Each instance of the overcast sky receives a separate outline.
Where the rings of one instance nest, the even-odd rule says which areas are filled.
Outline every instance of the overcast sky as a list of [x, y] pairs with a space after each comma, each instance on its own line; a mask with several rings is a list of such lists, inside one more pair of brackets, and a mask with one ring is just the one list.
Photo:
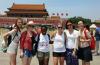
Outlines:
[[52, 13], [68, 13], [68, 16], [66, 17], [80, 16], [84, 17], [85, 18], [89, 18], [93, 20], [98, 19], [100, 19], [100, 0], [0, 0], [0, 13], [4, 13], [2, 12], [7, 11], [7, 8], [11, 7], [13, 3], [20, 4], [43, 4], [44, 3], [46, 7], [46, 8], [50, 15], [52, 15]]

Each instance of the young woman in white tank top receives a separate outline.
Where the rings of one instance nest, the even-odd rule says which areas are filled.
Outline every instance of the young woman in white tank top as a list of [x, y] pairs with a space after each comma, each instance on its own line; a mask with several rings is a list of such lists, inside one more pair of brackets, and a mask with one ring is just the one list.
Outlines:
[[54, 34], [54, 42], [52, 46], [53, 46], [53, 57], [54, 65], [58, 65], [58, 61], [60, 64], [60, 65], [64, 65], [64, 58], [66, 49], [65, 48], [65, 42], [66, 38], [65, 40], [65, 35], [63, 31], [62, 25], [60, 24], [59, 23], [58, 28], [56, 34]]
[[53, 50], [53, 52], [59, 52], [57, 53], [64, 52], [66, 51], [65, 46], [65, 42], [64, 33], [64, 31], [61, 35], [57, 32], [54, 39]]

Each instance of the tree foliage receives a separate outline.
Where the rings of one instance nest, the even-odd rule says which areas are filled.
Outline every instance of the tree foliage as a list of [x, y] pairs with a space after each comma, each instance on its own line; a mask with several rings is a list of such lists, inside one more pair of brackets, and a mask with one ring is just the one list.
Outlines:
[[85, 23], [83, 24], [90, 25], [91, 25], [91, 19], [89, 19], [81, 17], [75, 17], [77, 16], [70, 18], [67, 19], [73, 22], [74, 24], [78, 24], [79, 21], [83, 21]]

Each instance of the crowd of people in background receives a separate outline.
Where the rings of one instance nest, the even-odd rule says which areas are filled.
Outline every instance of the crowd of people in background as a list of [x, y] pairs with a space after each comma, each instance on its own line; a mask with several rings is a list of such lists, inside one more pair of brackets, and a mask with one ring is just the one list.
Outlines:
[[[99, 51], [100, 37], [100, 30], [96, 29], [96, 27], [90, 27], [90, 28], [85, 25], [83, 21], [79, 21], [77, 25], [78, 28], [75, 28], [74, 23], [72, 21], [68, 20], [66, 23], [65, 27], [61, 24], [63, 23], [59, 23], [55, 29], [57, 30], [55, 31], [53, 31], [53, 35], [51, 35], [47, 32], [48, 30], [49, 29], [45, 26], [35, 27], [34, 21], [28, 21], [28, 23], [26, 23], [26, 28], [23, 32], [22, 28], [21, 30], [23, 23], [22, 19], [18, 18], [17, 22], [14, 25], [12, 30], [4, 34], [4, 42], [3, 46], [4, 48], [7, 47], [7, 52], [9, 56], [9, 61], [10, 65], [16, 65], [16, 59], [18, 47], [19, 44], [20, 48], [20, 56], [22, 63], [22, 65], [29, 65], [31, 64], [32, 57], [34, 57], [36, 54], [37, 60], [38, 58], [39, 65], [47, 65], [49, 64], [50, 54], [50, 44], [52, 47], [53, 65], [59, 65], [57, 64], [64, 65], [64, 60], [66, 63], [66, 65], [79, 65], [79, 59], [82, 60], [82, 65], [90, 65], [90, 61], [94, 60], [93, 59], [92, 55], [95, 54], [95, 55], [99, 55]], [[12, 38], [10, 44], [7, 46], [8, 41], [7, 43], [8, 38], [11, 34]], [[66, 28], [66, 29], [63, 28], [67, 27]], [[32, 61], [32, 62], [36, 62], [34, 61]]]

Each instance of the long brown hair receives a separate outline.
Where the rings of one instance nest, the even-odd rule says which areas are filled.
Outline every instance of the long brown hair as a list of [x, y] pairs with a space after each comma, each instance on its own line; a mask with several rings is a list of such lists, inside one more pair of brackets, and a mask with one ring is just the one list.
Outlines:
[[14, 27], [18, 30], [16, 31], [20, 31], [21, 32], [20, 28], [17, 24], [18, 20], [20, 20], [23, 24], [23, 20], [21, 18], [17, 18], [16, 23], [15, 21]]
[[73, 21], [69, 20], [67, 20], [66, 24], [65, 28], [66, 27], [67, 30], [68, 28], [67, 24], [70, 23], [72, 23], [73, 29], [75, 29], [75, 26], [73, 25]]

